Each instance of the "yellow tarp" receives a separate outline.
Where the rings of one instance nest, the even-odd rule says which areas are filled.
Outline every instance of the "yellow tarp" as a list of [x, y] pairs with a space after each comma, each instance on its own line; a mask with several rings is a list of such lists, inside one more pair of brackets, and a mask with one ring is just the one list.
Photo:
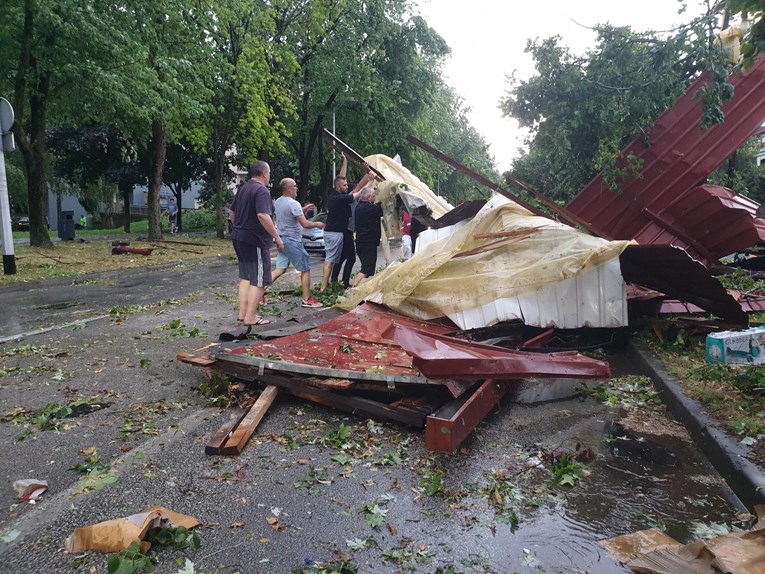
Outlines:
[[397, 238], [401, 236], [399, 221], [400, 213], [395, 213], [396, 197], [400, 195], [409, 212], [422, 205], [427, 205], [431, 212], [432, 218], [437, 219], [454, 208], [446, 200], [436, 194], [425, 184], [405, 167], [398, 163], [393, 159], [382, 154], [376, 154], [364, 158], [367, 163], [382, 173], [386, 180], [382, 182], [377, 182], [375, 186], [377, 200], [381, 203], [384, 215], [383, 222], [386, 236], [390, 238]]
[[404, 263], [395, 262], [380, 273], [367, 280], [338, 301], [340, 308], [350, 309], [365, 300], [381, 303], [393, 310], [413, 317], [429, 319], [471, 310], [495, 300], [534, 291], [567, 279], [618, 257], [631, 241], [610, 241], [590, 236], [566, 225], [538, 216], [502, 196], [496, 195], [473, 219], [450, 236], [433, 242]]

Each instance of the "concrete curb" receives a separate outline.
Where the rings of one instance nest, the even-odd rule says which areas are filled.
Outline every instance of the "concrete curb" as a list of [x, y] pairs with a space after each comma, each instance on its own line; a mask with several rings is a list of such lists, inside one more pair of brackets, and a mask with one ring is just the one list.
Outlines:
[[631, 340], [628, 345], [628, 351], [640, 367], [654, 381], [661, 398], [671, 412], [686, 428], [697, 445], [741, 501], [750, 509], [756, 504], [765, 504], [765, 475], [758, 466], [747, 459], [748, 449], [740, 444], [724, 431], [717, 427], [717, 422], [705, 412], [704, 407], [686, 395], [673, 377], [653, 353]]

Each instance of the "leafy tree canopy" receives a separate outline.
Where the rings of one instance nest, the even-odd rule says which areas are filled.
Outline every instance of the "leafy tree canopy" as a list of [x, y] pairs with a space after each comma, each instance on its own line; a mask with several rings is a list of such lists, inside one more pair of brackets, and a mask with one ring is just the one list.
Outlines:
[[527, 51], [535, 60], [537, 73], [526, 81], [510, 77], [511, 90], [501, 104], [504, 113], [516, 118], [521, 126], [529, 129], [528, 150], [513, 165], [514, 176], [531, 184], [547, 196], [562, 201], [570, 199], [597, 173], [603, 171], [606, 182], [613, 188], [618, 188], [618, 179], [626, 174], [616, 169], [616, 160], [625, 145], [648, 129], [659, 114], [670, 106], [702, 70], [717, 66], [723, 69], [720, 83], [715, 83], [706, 95], [710, 107], [718, 106], [730, 95], [725, 88], [727, 75], [721, 51], [710, 49], [707, 28], [710, 16], [693, 21], [666, 38], [652, 32], [637, 33], [627, 27], [602, 26], [598, 28], [596, 46], [581, 57], [573, 54], [556, 37], [527, 43]]

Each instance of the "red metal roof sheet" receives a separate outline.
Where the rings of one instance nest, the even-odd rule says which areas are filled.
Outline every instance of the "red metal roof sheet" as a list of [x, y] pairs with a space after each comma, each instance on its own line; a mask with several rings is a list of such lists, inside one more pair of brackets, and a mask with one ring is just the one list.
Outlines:
[[607, 362], [589, 358], [572, 351], [549, 353], [539, 353], [513, 350], [426, 332], [396, 324], [393, 340], [414, 357], [413, 362], [427, 377], [452, 377], [474, 379], [493, 377], [497, 379], [520, 379], [532, 376], [539, 377], [605, 378], [611, 376], [610, 368]]
[[668, 296], [694, 304], [732, 323], [746, 325], [749, 320], [741, 306], [711, 274], [699, 262], [692, 260], [684, 250], [668, 245], [631, 245], [620, 255], [620, 264], [623, 277], [626, 282], [638, 284], [655, 289]]
[[643, 137], [636, 139], [624, 150], [623, 157], [634, 155], [643, 165], [641, 177], [626, 180], [618, 192], [609, 190], [600, 175], [593, 179], [566, 207], [604, 236], [614, 239], [635, 239], [642, 244], [671, 244], [687, 249], [691, 255], [707, 263], [765, 239], [765, 222], [755, 218], [757, 204], [722, 188], [699, 184], [759, 128], [765, 119], [765, 56], [746, 73], [730, 78], [735, 90], [734, 97], [723, 105], [724, 123], [700, 130], [701, 106], [698, 90], [709, 83], [710, 75], [704, 75], [688, 89], [675, 105], [660, 116], [649, 135], [650, 146], [646, 147]]
[[[427, 345], [435, 338], [440, 346], [449, 348], [442, 358], [430, 358], [425, 361], [427, 371], [439, 377], [437, 384], [460, 378], [474, 379], [494, 375], [502, 380], [532, 376], [600, 377], [608, 376], [608, 364], [581, 356], [574, 352], [549, 354], [512, 351], [488, 345], [441, 336], [457, 328], [452, 324], [438, 321], [420, 321], [390, 312], [383, 307], [368, 302], [314, 329], [230, 350], [225, 355], [245, 355], [266, 360], [265, 368], [293, 372], [309, 372], [313, 369], [318, 374], [329, 368], [350, 378], [353, 372], [404, 383], [427, 383], [410, 355], [412, 345]], [[395, 339], [394, 332], [404, 329], [408, 334], [406, 352]], [[299, 365], [299, 370], [289, 365]]]

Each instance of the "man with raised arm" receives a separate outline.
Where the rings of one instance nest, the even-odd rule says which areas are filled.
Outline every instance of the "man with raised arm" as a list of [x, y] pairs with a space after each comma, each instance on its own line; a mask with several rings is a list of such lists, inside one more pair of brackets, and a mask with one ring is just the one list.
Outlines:
[[320, 291], [323, 292], [327, 289], [331, 273], [334, 265], [339, 264], [342, 258], [343, 246], [346, 233], [351, 233], [348, 227], [351, 215], [351, 205], [359, 197], [362, 188], [374, 180], [374, 175], [370, 170], [358, 183], [352, 192], [348, 194], [348, 184], [345, 176], [347, 165], [347, 158], [342, 154], [343, 160], [340, 172], [334, 182], [334, 189], [330, 194], [327, 203], [328, 218], [324, 229], [325, 251], [325, 262], [323, 268], [323, 276]]

